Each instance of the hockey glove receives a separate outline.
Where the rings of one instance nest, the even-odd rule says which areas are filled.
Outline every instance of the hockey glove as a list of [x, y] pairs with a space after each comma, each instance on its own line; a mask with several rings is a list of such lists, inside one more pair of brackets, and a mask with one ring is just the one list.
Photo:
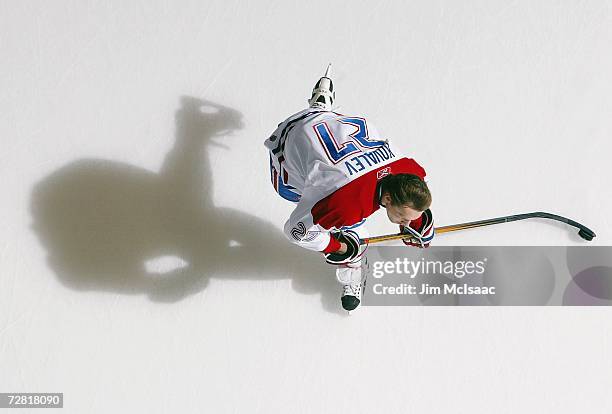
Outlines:
[[407, 239], [402, 239], [403, 243], [408, 246], [423, 248], [429, 247], [435, 233], [433, 223], [433, 216], [429, 208], [422, 213], [421, 217], [410, 224], [410, 226], [406, 226], [400, 225], [400, 232], [408, 235]]
[[345, 244], [347, 247], [347, 252], [342, 254], [336, 253], [327, 253], [325, 256], [327, 263], [334, 265], [349, 265], [358, 262], [365, 251], [368, 245], [361, 245], [359, 236], [354, 231], [346, 230], [332, 234], [333, 237], [340, 242]]

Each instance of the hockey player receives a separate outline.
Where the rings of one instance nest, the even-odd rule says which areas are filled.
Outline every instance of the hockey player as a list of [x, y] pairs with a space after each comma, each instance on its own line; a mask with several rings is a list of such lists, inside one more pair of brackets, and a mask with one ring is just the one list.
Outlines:
[[284, 120], [264, 143], [270, 154], [271, 182], [280, 196], [297, 204], [283, 229], [290, 241], [302, 247], [322, 253], [328, 263], [336, 266], [336, 278], [343, 285], [342, 308], [351, 311], [361, 303], [362, 277], [361, 260], [366, 246], [360, 245], [360, 239], [368, 236], [364, 221], [381, 206], [385, 208], [390, 222], [400, 225], [400, 231], [407, 233], [404, 244], [419, 247], [427, 247], [434, 237], [433, 218], [430, 210], [431, 196], [425, 180], [425, 171], [415, 160], [402, 156], [399, 151], [379, 135], [373, 124], [362, 117], [342, 115], [332, 111], [335, 95], [328, 65], [326, 73], [315, 85], [308, 107]]

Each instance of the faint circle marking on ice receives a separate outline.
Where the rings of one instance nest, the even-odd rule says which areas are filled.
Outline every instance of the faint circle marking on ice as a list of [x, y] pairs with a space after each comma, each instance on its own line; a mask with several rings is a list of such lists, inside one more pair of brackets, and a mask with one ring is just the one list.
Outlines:
[[489, 259], [484, 277], [485, 285], [496, 287], [496, 295], [489, 295], [489, 300], [496, 305], [546, 305], [551, 297], [555, 287], [555, 273], [553, 265], [548, 258], [537, 249], [526, 251], [524, 247], [500, 247], [498, 251]]
[[569, 284], [565, 291], [563, 299], [563, 304], [568, 305], [587, 306], [592, 305], [611, 305], [610, 300], [612, 300], [612, 267], [604, 266], [593, 266], [582, 271], [572, 277], [572, 283]]

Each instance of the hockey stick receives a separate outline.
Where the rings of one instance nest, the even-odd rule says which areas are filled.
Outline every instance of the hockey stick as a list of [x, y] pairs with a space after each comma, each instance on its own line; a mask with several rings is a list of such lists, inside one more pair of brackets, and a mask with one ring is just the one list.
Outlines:
[[[495, 218], [483, 220], [434, 228], [436, 234], [440, 234], [449, 232], [490, 225], [504, 223], [532, 218], [545, 218], [563, 222], [579, 229], [578, 233], [580, 237], [587, 241], [591, 241], [596, 235], [594, 232], [585, 226], [573, 220], [554, 214], [543, 212], [535, 212], [531, 213], [520, 214]], [[361, 239], [360, 244], [368, 244], [379, 243], [385, 241], [395, 240], [408, 238], [411, 235], [400, 233], [396, 234], [392, 234]]]

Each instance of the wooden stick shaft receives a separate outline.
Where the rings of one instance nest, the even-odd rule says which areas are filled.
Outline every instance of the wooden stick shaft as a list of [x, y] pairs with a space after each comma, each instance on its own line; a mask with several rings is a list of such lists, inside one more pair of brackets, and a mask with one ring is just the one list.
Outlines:
[[[535, 212], [531, 213], [527, 213], [488, 219], [477, 221], [434, 228], [435, 233], [439, 234], [466, 229], [521, 220], [532, 218], [541, 218], [550, 219], [563, 222], [580, 230], [578, 234], [584, 239], [588, 241], [592, 240], [596, 236], [593, 231], [581, 224], [573, 220], [554, 214], [543, 212]], [[386, 241], [396, 240], [410, 238], [410, 234], [394, 234], [372, 237], [361, 240], [361, 244], [369, 244], [378, 243]]]
[[[511, 221], [508, 216], [499, 218], [477, 221], [433, 228], [436, 234], [441, 234], [466, 229], [484, 226]], [[396, 233], [398, 234], [393, 234], [378, 236], [362, 239], [362, 244], [371, 244], [395, 240], [405, 239], [411, 236], [408, 234]]]

